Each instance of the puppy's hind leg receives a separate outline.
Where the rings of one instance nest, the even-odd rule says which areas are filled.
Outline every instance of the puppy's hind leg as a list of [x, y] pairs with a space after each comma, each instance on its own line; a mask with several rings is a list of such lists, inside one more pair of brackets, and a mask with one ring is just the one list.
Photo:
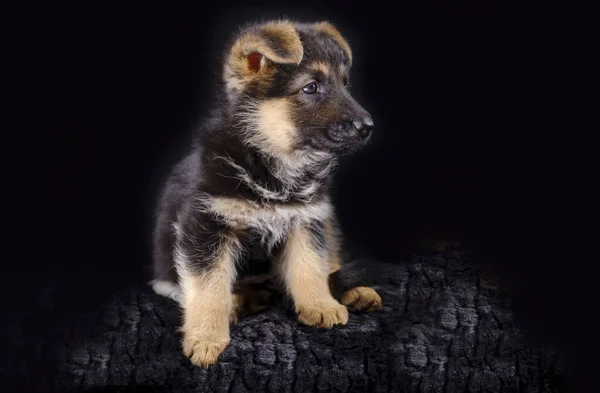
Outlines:
[[378, 293], [373, 288], [364, 286], [358, 286], [345, 291], [341, 298], [340, 302], [351, 310], [354, 311], [363, 311], [368, 312], [380, 310], [382, 307], [382, 300]]
[[[382, 307], [382, 300], [378, 293], [372, 288], [360, 285], [360, 280], [352, 283], [349, 281], [341, 285], [341, 280], [338, 279], [343, 265], [341, 257], [341, 235], [339, 225], [334, 217], [325, 222], [324, 232], [330, 276], [329, 281], [330, 289], [336, 298], [351, 311], [363, 311], [367, 312], [380, 310]], [[357, 271], [356, 274], [361, 274], [363, 271]]]
[[367, 276], [374, 273], [371, 269], [357, 269], [354, 263], [350, 264], [346, 264], [340, 269], [329, 275], [329, 284], [331, 291], [336, 299], [339, 299], [340, 303], [348, 307], [349, 311], [361, 311], [368, 312], [380, 310], [383, 306], [381, 297], [374, 289], [368, 286], [370, 281]]
[[175, 227], [172, 226], [167, 213], [161, 212], [158, 216], [153, 235], [153, 271], [154, 279], [148, 283], [158, 295], [168, 297], [178, 302], [180, 299], [180, 291], [177, 282], [177, 275], [173, 260], [173, 256], [176, 239]]

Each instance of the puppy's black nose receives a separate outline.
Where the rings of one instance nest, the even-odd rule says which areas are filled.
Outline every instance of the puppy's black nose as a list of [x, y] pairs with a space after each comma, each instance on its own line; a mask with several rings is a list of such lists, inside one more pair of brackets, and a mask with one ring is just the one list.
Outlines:
[[369, 137], [373, 129], [374, 125], [372, 118], [368, 115], [367, 115], [363, 117], [362, 118], [353, 120], [353, 124], [356, 129], [359, 133], [362, 138], [365, 139]]

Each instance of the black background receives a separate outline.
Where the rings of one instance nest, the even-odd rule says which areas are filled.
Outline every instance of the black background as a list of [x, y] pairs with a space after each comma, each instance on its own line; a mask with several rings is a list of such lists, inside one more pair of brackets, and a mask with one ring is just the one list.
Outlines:
[[589, 305], [582, 293], [588, 262], [559, 253], [563, 212], [570, 206], [562, 195], [569, 172], [559, 163], [566, 152], [553, 142], [561, 120], [553, 98], [560, 83], [550, 56], [565, 20], [547, 17], [548, 9], [440, 2], [353, 3], [305, 2], [296, 6], [244, 5], [224, 1], [182, 6], [118, 5], [94, 7], [82, 4], [26, 11], [29, 24], [13, 29], [16, 56], [24, 60], [17, 71], [15, 101], [25, 103], [14, 135], [24, 141], [22, 148], [10, 143], [4, 147], [18, 157], [7, 166], [15, 178], [17, 204], [7, 203], [7, 212], [18, 219], [10, 228], [18, 235], [11, 247], [20, 258], [11, 263], [8, 294], [20, 287], [18, 307], [25, 313], [47, 285], [73, 295], [65, 302], [93, 307], [105, 300], [109, 291], [149, 278], [151, 218], [158, 186], [192, 130], [210, 107], [223, 42], [245, 21], [285, 16], [303, 20], [327, 19], [335, 23], [350, 42], [354, 52], [353, 89], [358, 100], [372, 114], [377, 128], [370, 148], [345, 160], [337, 179], [336, 200], [348, 241], [360, 254], [397, 263], [413, 250], [415, 238], [425, 231], [460, 234], [466, 246], [478, 250], [478, 261], [502, 276], [509, 285], [521, 322], [534, 342], [556, 345], [585, 367], [584, 357], [575, 356], [578, 350], [589, 349], [586, 333], [592, 328], [581, 309]]

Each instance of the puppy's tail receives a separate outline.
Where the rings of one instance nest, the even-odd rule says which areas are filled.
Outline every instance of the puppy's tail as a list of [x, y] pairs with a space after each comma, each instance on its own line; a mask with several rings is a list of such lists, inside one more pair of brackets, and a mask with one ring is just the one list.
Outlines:
[[345, 292], [350, 289], [361, 286], [370, 287], [370, 286], [394, 282], [398, 275], [398, 270], [396, 265], [390, 263], [368, 259], [358, 259], [344, 263], [341, 269], [329, 275], [329, 286], [332, 294], [336, 299], [340, 299]]

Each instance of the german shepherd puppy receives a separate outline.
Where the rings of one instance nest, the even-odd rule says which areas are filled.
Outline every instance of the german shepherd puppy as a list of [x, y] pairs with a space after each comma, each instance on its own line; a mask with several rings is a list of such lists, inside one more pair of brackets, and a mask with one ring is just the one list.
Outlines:
[[373, 127], [371, 116], [351, 96], [348, 88], [352, 54], [347, 42], [333, 25], [327, 22], [308, 23], [278, 20], [244, 26], [225, 52], [216, 110], [194, 139], [192, 148], [173, 170], [162, 193], [157, 211], [154, 235], [154, 279], [151, 283], [157, 293], [177, 300], [183, 310], [183, 352], [194, 364], [204, 367], [215, 363], [230, 341], [230, 324], [246, 311], [261, 309], [261, 305], [250, 304], [265, 298], [248, 290], [250, 282], [269, 280], [290, 296], [301, 324], [328, 328], [348, 322], [348, 310], [370, 311], [381, 309], [381, 297], [370, 287], [349, 288], [336, 301], [329, 286], [329, 276], [342, 267], [340, 234], [328, 192], [331, 176], [338, 157], [363, 147], [369, 140]]

